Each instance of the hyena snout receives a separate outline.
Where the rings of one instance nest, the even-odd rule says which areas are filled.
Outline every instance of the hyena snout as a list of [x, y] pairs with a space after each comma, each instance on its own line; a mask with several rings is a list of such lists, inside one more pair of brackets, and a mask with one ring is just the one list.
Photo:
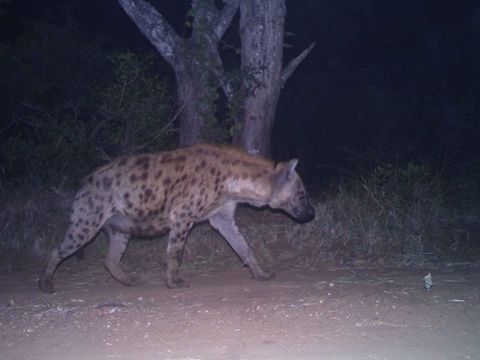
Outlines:
[[293, 207], [291, 214], [295, 219], [297, 221], [301, 223], [307, 222], [312, 220], [315, 216], [315, 211], [313, 207], [309, 204], [306, 204], [308, 205], [297, 207]]

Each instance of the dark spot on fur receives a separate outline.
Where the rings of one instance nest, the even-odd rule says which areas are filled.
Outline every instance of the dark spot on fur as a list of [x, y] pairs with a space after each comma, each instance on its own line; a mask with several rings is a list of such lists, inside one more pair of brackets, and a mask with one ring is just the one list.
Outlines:
[[203, 159], [200, 165], [201, 167], [205, 167], [206, 165], [206, 161], [204, 160]]
[[149, 169], [150, 163], [149, 158], [144, 156], [144, 157], [137, 158], [136, 162], [135, 160], [135, 165], [139, 165], [145, 171]]
[[167, 163], [173, 161], [173, 158], [171, 154], [164, 154], [162, 157], [160, 162], [163, 163]]
[[132, 183], [134, 183], [137, 179], [136, 175], [135, 174], [131, 174], [130, 177], [131, 184]]
[[148, 177], [148, 172], [146, 171], [144, 171], [141, 176], [141, 180], [145, 181]]
[[98, 188], [100, 187], [100, 181], [97, 179], [95, 182], [95, 187]]
[[171, 183], [171, 179], [172, 178], [168, 177], [164, 179], [163, 182], [164, 185], [167, 186]]
[[123, 195], [124, 199], [127, 199], [125, 200], [129, 199], [130, 195], [128, 192]]
[[127, 163], [127, 158], [122, 158], [119, 162], [119, 166], [125, 166]]
[[162, 170], [159, 170], [155, 175], [155, 179], [157, 180], [161, 177], [163, 173]]
[[111, 186], [113, 181], [112, 180], [112, 179], [108, 177], [104, 177], [102, 180], [105, 191], [106, 190], [110, 189]]
[[133, 204], [129, 201], [127, 201], [126, 204], [127, 208], [129, 208], [129, 209], [133, 207]]
[[153, 192], [151, 192], [153, 191], [149, 188], [145, 190], [145, 199], [147, 202], [147, 199], [151, 197]]

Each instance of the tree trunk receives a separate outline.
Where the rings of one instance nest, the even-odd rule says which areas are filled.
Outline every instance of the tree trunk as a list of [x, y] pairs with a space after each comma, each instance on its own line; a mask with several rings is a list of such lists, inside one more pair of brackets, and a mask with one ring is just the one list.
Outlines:
[[118, 0], [123, 9], [160, 54], [172, 67], [175, 73], [177, 84], [177, 97], [180, 110], [180, 146], [188, 146], [202, 141], [204, 125], [207, 120], [212, 119], [214, 115], [211, 109], [212, 93], [218, 87], [223, 88], [228, 98], [232, 96], [231, 85], [224, 79], [223, 68], [218, 50], [218, 44], [229, 26], [238, 8], [238, 0], [226, 0], [221, 11], [216, 8], [213, 0], [192, 1], [192, 14], [194, 14], [191, 37], [187, 39], [178, 36], [170, 25], [163, 17], [151, 4], [144, 0]]
[[252, 154], [270, 155], [271, 147], [271, 139], [276, 109], [282, 86], [300, 63], [308, 54], [315, 44], [313, 44], [290, 62], [286, 68], [282, 70], [283, 60], [284, 22], [286, 14], [285, 0], [242, 0], [240, 4], [240, 34], [242, 46], [241, 52], [242, 84], [244, 97], [242, 111], [238, 119], [240, 131], [234, 135], [234, 143], [242, 147]]
[[241, 132], [235, 136], [234, 142], [244, 148], [251, 153], [258, 153], [264, 155], [270, 155], [270, 147], [275, 111], [281, 87], [284, 22], [286, 11], [285, 0], [242, 0], [240, 4], [241, 65], [244, 100], [240, 122]]
[[[173, 68], [176, 76], [178, 104], [181, 111], [180, 118], [180, 146], [186, 146], [210, 139], [204, 132], [206, 122], [210, 127], [215, 117], [213, 92], [221, 87], [231, 105], [238, 100], [233, 96], [242, 96], [240, 113], [237, 117], [235, 127], [240, 130], [234, 134], [233, 142], [254, 154], [269, 155], [274, 118], [281, 87], [312, 48], [313, 44], [296, 58], [282, 71], [282, 65], [284, 22], [286, 11], [285, 0], [224, 0], [224, 7], [218, 10], [214, 0], [192, 0], [192, 36], [187, 39], [180, 37], [151, 4], [144, 0], [118, 0], [123, 9], [162, 56]], [[218, 45], [239, 7], [240, 2], [241, 69], [242, 75], [240, 94], [235, 94], [232, 83], [225, 78], [223, 66], [218, 49]]]

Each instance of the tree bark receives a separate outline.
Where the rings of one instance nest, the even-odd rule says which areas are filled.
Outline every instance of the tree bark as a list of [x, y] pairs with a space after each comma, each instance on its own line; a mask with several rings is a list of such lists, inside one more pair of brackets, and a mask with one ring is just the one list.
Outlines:
[[282, 86], [295, 69], [311, 50], [314, 44], [305, 50], [283, 70], [283, 54], [284, 22], [286, 14], [285, 0], [241, 0], [240, 5], [240, 32], [241, 42], [242, 92], [244, 97], [242, 111], [238, 119], [240, 131], [234, 135], [234, 143], [242, 147], [252, 154], [270, 155], [271, 147], [271, 139], [276, 109]]
[[192, 13], [194, 17], [191, 37], [187, 39], [178, 36], [170, 25], [164, 18], [151, 4], [144, 0], [118, 0], [123, 9], [164, 59], [168, 63], [172, 66], [176, 77], [178, 106], [183, 111], [180, 115], [180, 146], [187, 146], [202, 142], [202, 132], [208, 118], [214, 116], [210, 109], [209, 99], [214, 88], [220, 85], [229, 99], [234, 94], [231, 86], [225, 78], [222, 64], [218, 50], [218, 45], [225, 32], [228, 28], [238, 8], [238, 0], [226, 0], [223, 8], [219, 11], [215, 6], [213, 0], [192, 0]]

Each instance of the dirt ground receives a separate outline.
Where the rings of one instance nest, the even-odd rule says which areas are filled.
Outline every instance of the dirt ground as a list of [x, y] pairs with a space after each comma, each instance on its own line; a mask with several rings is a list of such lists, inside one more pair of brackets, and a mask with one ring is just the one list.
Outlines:
[[[91, 259], [83, 262], [69, 260], [58, 269], [55, 280], [57, 294], [42, 294], [37, 288], [38, 267], [10, 271], [0, 276], [0, 359], [156, 359], [449, 359], [480, 359], [480, 266], [471, 263], [419, 269], [363, 268], [332, 268], [313, 271], [294, 269], [277, 269], [277, 278], [268, 282], [257, 282], [251, 279], [247, 270], [239, 266], [216, 268], [185, 269], [184, 274], [191, 286], [185, 289], [167, 290], [163, 284], [164, 273], [160, 265], [143, 271], [143, 284], [136, 287], [124, 287], [109, 276], [98, 261]], [[428, 292], [424, 287], [423, 277], [430, 272], [435, 286]]]

